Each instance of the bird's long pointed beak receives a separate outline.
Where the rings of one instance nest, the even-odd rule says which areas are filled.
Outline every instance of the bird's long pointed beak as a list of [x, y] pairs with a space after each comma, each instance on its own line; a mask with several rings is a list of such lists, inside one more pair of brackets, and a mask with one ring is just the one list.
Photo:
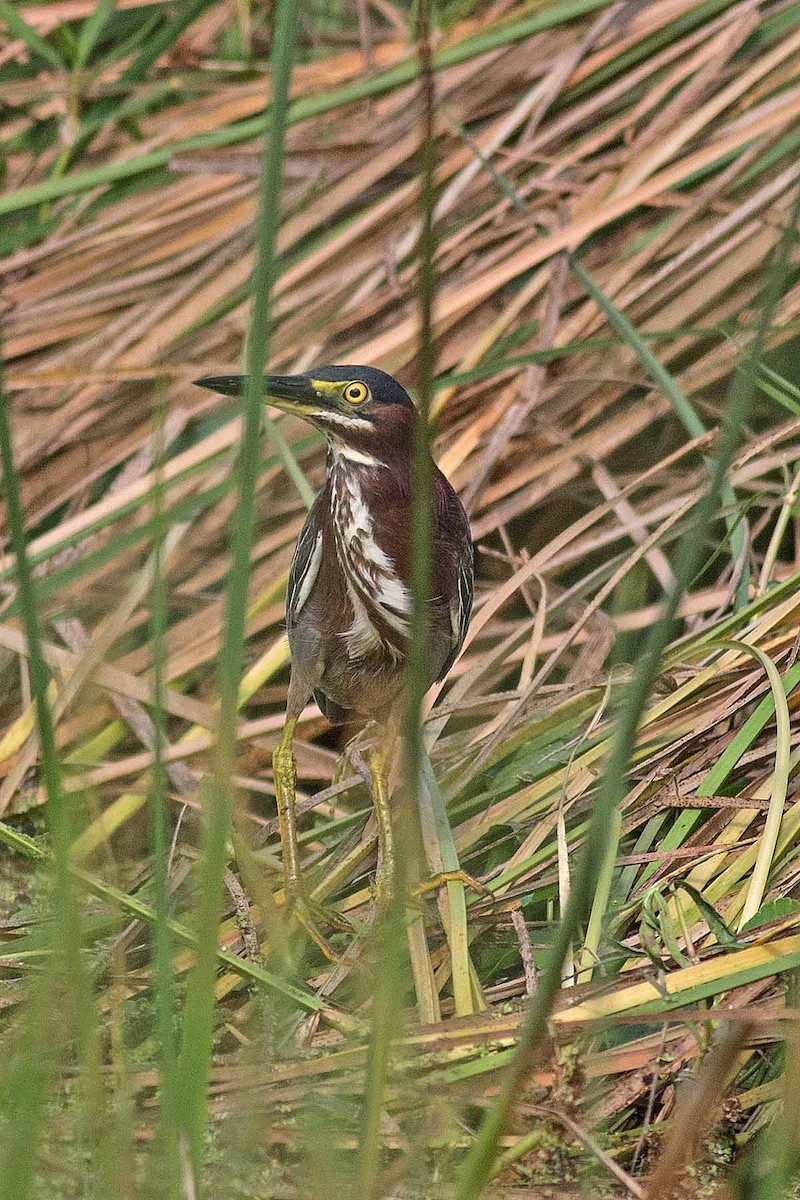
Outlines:
[[[300, 415], [308, 415], [325, 406], [323, 398], [311, 380], [304, 376], [290, 376], [268, 375], [263, 379], [263, 398], [265, 402], [282, 410]], [[247, 377], [242, 375], [204, 377], [193, 381], [196, 385], [227, 396], [238, 397], [244, 394]]]
[[225, 396], [238, 397], [242, 395], [246, 376], [236, 375], [204, 377], [192, 381], [195, 385]]

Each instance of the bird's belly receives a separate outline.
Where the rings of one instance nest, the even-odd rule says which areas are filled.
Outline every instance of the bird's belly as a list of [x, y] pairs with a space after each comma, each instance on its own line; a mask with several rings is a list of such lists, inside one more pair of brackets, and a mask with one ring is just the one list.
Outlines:
[[384, 648], [379, 646], [356, 659], [351, 658], [347, 643], [343, 643], [327, 655], [319, 685], [320, 690], [336, 705], [368, 717], [378, 717], [390, 707], [403, 689], [405, 658], [387, 653]]
[[[289, 639], [294, 671], [305, 676], [308, 688], [325, 697], [331, 705], [320, 705], [334, 723], [356, 716], [383, 720], [404, 688], [407, 641], [376, 607], [360, 603], [339, 572], [328, 572], [326, 590], [314, 585], [289, 630]], [[428, 685], [438, 678], [443, 664], [442, 646], [450, 642], [441, 635], [450, 628], [450, 614], [439, 605], [431, 604], [429, 619], [430, 650], [426, 660]]]
[[[401, 693], [405, 684], [406, 654], [405, 646], [392, 645], [380, 636], [373, 640], [365, 631], [361, 640], [362, 650], [355, 655], [353, 629], [359, 629], [356, 615], [346, 634], [327, 643], [319, 689], [336, 705], [372, 718], [380, 719]], [[443, 664], [441, 642], [437, 627], [445, 618], [433, 608], [431, 614], [433, 618], [429, 632], [429, 652], [426, 658], [426, 689], [438, 678]]]

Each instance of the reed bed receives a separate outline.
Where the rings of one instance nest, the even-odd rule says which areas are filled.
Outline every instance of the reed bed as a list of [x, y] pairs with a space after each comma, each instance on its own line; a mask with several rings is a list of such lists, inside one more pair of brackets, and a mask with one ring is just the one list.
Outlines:
[[[455, 883], [410, 907], [395, 978], [402, 997], [376, 1126], [382, 1155], [372, 1197], [788, 1196], [798, 1166], [796, 1017], [800, 940], [797, 687], [800, 682], [800, 376], [797, 372], [800, 4], [783, 1], [516, 4], [498, 0], [434, 12], [433, 452], [469, 508], [476, 548], [476, 605], [468, 641], [448, 680], [424, 704], [427, 769], [419, 802], [427, 875], [460, 867], [492, 892], [492, 901]], [[271, 757], [282, 723], [288, 660], [282, 609], [292, 547], [324, 468], [323, 440], [298, 421], [263, 418], [192, 386], [193, 378], [268, 364], [285, 374], [328, 361], [378, 364], [414, 391], [420, 383], [418, 147], [425, 100], [412, 11], [386, 0], [321, 10], [230, 2], [0, 4], [0, 82], [6, 153], [0, 236], [3, 318], [6, 536], [0, 566], [0, 835], [4, 848], [0, 1005], [5, 1052], [0, 1197], [355, 1197], [364, 1160], [380, 937], [372, 918], [377, 839], [355, 747], [309, 707], [296, 742], [304, 848], [316, 887], [357, 925], [332, 966], [283, 921]], [[571, 891], [589, 886], [563, 965], [553, 951]], [[487, 1139], [508, 1072], [529, 1063], [490, 1145]], [[551, 976], [558, 992], [534, 1038], [529, 1017]], [[618, 748], [626, 711], [636, 742]]]

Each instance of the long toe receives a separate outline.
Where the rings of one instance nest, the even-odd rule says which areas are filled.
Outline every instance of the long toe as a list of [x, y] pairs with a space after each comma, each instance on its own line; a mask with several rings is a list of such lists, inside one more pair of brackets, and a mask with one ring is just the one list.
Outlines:
[[466, 888], [473, 891], [481, 897], [494, 901], [494, 894], [482, 884], [467, 873], [461, 870], [454, 870], [441, 872], [415, 887], [412, 891], [412, 897], [420, 897], [437, 890], [451, 882], [459, 882]]
[[324, 927], [343, 933], [355, 934], [355, 929], [351, 922], [339, 912], [311, 899], [308, 895], [301, 891], [293, 891], [286, 900], [289, 910], [313, 942], [330, 961], [336, 963], [340, 962], [340, 957], [332, 947], [322, 931]]

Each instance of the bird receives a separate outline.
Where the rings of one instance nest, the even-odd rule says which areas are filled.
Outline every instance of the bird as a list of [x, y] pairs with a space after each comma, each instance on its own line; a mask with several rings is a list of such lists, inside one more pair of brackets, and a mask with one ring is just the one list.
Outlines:
[[[412, 517], [414, 457], [418, 412], [406, 390], [390, 375], [372, 366], [326, 365], [295, 375], [264, 375], [262, 392], [265, 404], [304, 419], [324, 433], [327, 443], [325, 481], [306, 517], [291, 560], [286, 603], [286, 623], [290, 653], [290, 674], [284, 726], [272, 759], [283, 858], [285, 903], [325, 955], [334, 957], [320, 926], [353, 930], [342, 914], [313, 902], [303, 877], [295, 811], [296, 764], [291, 746], [299, 717], [312, 697], [331, 724], [376, 721], [384, 730], [397, 725], [398, 704], [402, 702], [411, 623]], [[468, 518], [455, 490], [442, 472], [431, 462], [431, 563], [428, 604], [427, 687], [445, 678], [465, 641], [473, 602], [474, 578], [473, 548]], [[396, 859], [388, 794], [386, 744], [380, 740], [367, 753], [382, 865], [376, 889], [377, 906], [385, 907], [396, 894]], [[195, 384], [230, 398], [243, 396], [248, 381], [245, 375], [203, 377]]]

